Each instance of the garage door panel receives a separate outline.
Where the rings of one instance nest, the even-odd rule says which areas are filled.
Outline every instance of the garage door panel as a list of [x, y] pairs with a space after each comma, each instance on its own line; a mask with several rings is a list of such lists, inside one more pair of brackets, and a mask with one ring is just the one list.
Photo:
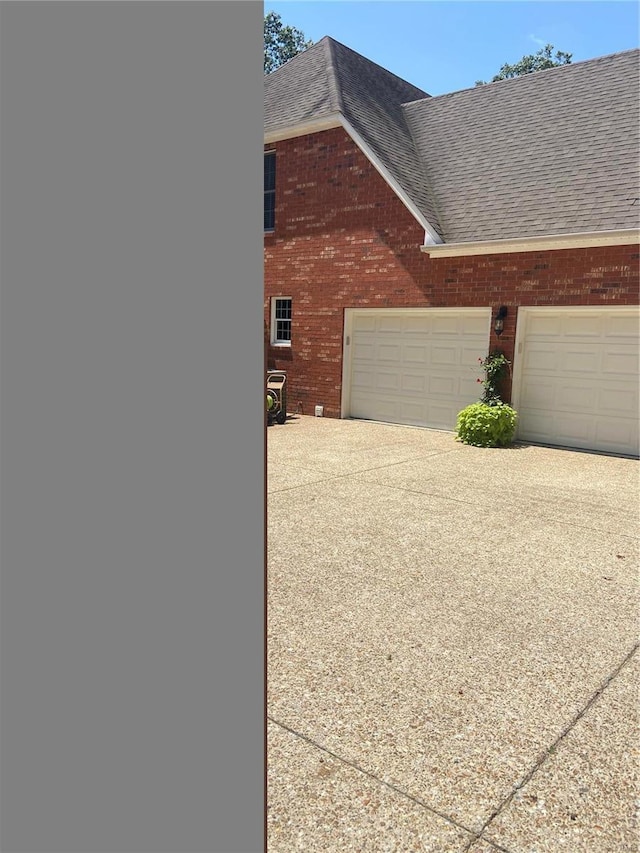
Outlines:
[[543, 318], [535, 316], [531, 316], [527, 325], [527, 333], [528, 337], [532, 342], [541, 337], [546, 340], [550, 337], [554, 338], [560, 335], [562, 330], [562, 319], [557, 315], [549, 315]]
[[482, 369], [479, 364], [478, 359], [482, 357], [477, 354], [483, 348], [484, 338], [480, 337], [475, 337], [470, 345], [463, 344], [459, 349], [460, 361], [460, 366], [467, 370], [474, 371], [474, 379], [482, 374]]
[[376, 356], [378, 361], [383, 361], [397, 363], [400, 359], [401, 353], [401, 349], [399, 345], [389, 344], [383, 344], [381, 343], [376, 346]]
[[402, 318], [388, 315], [378, 319], [377, 327], [377, 331], [381, 333], [390, 333], [397, 334], [403, 332], [404, 324]]
[[623, 385], [602, 387], [597, 381], [586, 382], [566, 381], [559, 379], [555, 382], [538, 381], [523, 388], [528, 408], [544, 410], [575, 412], [593, 412], [594, 408], [604, 413], [608, 411], [612, 414], [633, 418], [638, 413], [639, 397], [637, 390], [633, 391]]
[[597, 405], [597, 397], [599, 393], [599, 389], [596, 382], [584, 383], [572, 383], [560, 382], [557, 389], [555, 404], [557, 409], [561, 411], [578, 412], [582, 411], [588, 414], [592, 412], [595, 404]]
[[354, 337], [353, 354], [354, 361], [356, 360], [369, 361], [375, 357], [375, 344], [366, 340], [355, 340]]
[[362, 395], [358, 393], [354, 393], [352, 400], [352, 413], [354, 417], [362, 417], [389, 422], [393, 422], [393, 417], [396, 406], [388, 397], [382, 399], [375, 395]]
[[425, 333], [431, 334], [432, 330], [432, 326], [431, 319], [423, 315], [413, 317], [409, 315], [405, 315], [402, 319], [402, 326], [404, 334], [408, 336], [418, 336], [419, 339], [422, 339]]
[[406, 372], [402, 374], [401, 381], [401, 390], [405, 392], [425, 394], [427, 383], [427, 377], [423, 374], [411, 374]]
[[638, 422], [631, 419], [607, 418], [602, 418], [596, 425], [595, 435], [596, 439], [603, 449], [615, 452], [620, 445], [626, 445], [631, 446], [638, 443]]
[[567, 309], [564, 317], [562, 310], [524, 309], [518, 319], [522, 345], [516, 393], [519, 416], [518, 438], [581, 448], [631, 454], [638, 454], [638, 407], [640, 328], [640, 314], [637, 308]]
[[600, 353], [586, 347], [577, 348], [573, 347], [568, 347], [564, 348], [559, 348], [557, 370], [564, 373], [569, 372], [576, 374], [591, 374], [598, 371]]
[[428, 381], [428, 390], [429, 394], [434, 394], [450, 396], [455, 395], [458, 390], [458, 386], [457, 377], [453, 376], [439, 375], [430, 375]]
[[626, 376], [636, 378], [639, 372], [639, 355], [637, 350], [634, 352], [630, 346], [623, 348], [619, 346], [617, 347], [609, 347], [603, 353], [603, 372], [608, 375], [619, 375], [622, 377]]
[[488, 325], [489, 313], [480, 312], [475, 315], [466, 315], [457, 317], [457, 335], [466, 337], [475, 336], [482, 341], [487, 342], [488, 336]]
[[357, 368], [353, 370], [352, 387], [355, 391], [360, 389], [364, 390], [373, 389], [374, 387], [375, 376], [367, 370], [358, 370]]
[[558, 412], [554, 421], [559, 444], [570, 444], [576, 441], [584, 442], [588, 440], [593, 432], [593, 418], [588, 414], [577, 413], [573, 412], [569, 414]]
[[370, 332], [374, 333], [376, 330], [376, 318], [371, 315], [361, 314], [363, 315], [355, 315], [353, 322], [353, 332]]
[[591, 339], [592, 341], [600, 339], [602, 334], [602, 321], [601, 317], [595, 316], [586, 316], [578, 314], [564, 316], [562, 324], [562, 334], [567, 338]]
[[584, 344], [579, 347], [564, 343], [553, 344], [550, 340], [546, 345], [539, 342], [527, 348], [525, 360], [525, 370], [538, 373], [572, 373], [576, 375], [590, 375], [601, 370], [607, 374], [634, 377], [638, 376], [639, 362], [638, 352], [628, 346], [611, 346], [598, 342], [591, 346]]
[[399, 373], [379, 371], [376, 376], [375, 387], [377, 391], [397, 391], [400, 383]]
[[425, 402], [417, 402], [398, 401], [396, 413], [392, 416], [392, 420], [397, 421], [399, 418], [403, 424], [420, 425], [427, 416], [427, 408]]
[[528, 346], [525, 352], [524, 361], [524, 368], [527, 372], [534, 371], [538, 373], [547, 372], [554, 373], [557, 369], [557, 354], [546, 349], [544, 344], [536, 343]]
[[530, 409], [522, 407], [518, 409], [519, 418], [521, 423], [526, 423], [526, 438], [532, 441], [545, 442], [550, 442], [549, 436], [553, 431], [551, 428], [550, 419], [547, 413], [537, 409]]
[[634, 390], [623, 387], [610, 386], [601, 389], [600, 394], [600, 402], [602, 411], [608, 411], [612, 413], [624, 415], [632, 419], [637, 417], [639, 406], [639, 397], [637, 385]]
[[454, 314], [443, 315], [429, 317], [430, 334], [437, 337], [445, 335], [456, 337], [460, 334], [459, 325], [459, 318]]
[[554, 409], [556, 400], [557, 386], [552, 383], [539, 380], [540, 381], [528, 382], [526, 388], [523, 389], [528, 407], [541, 410]]
[[440, 404], [432, 401], [428, 407], [428, 416], [430, 424], [437, 429], [452, 430], [455, 426], [457, 411], [449, 404]]
[[459, 390], [460, 398], [472, 402], [477, 401], [481, 395], [480, 387], [475, 378], [465, 375], [459, 377]]
[[430, 360], [432, 365], [437, 366], [445, 365], [450, 366], [457, 365], [458, 361], [459, 361], [457, 349], [453, 344], [446, 346], [441, 346], [435, 345], [431, 347], [431, 356]]
[[627, 343], [635, 344], [640, 336], [640, 320], [636, 317], [619, 315], [619, 316], [607, 318], [604, 324], [604, 336], [610, 340], [623, 339]]
[[402, 357], [404, 364], [412, 365], [415, 364], [424, 366], [428, 360], [428, 351], [427, 347], [423, 345], [405, 344]]

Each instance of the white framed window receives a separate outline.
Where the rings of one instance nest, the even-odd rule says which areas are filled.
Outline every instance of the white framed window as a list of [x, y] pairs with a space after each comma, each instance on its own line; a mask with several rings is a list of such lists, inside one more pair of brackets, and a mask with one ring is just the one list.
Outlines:
[[279, 346], [291, 346], [292, 308], [292, 299], [288, 297], [271, 298], [271, 344]]

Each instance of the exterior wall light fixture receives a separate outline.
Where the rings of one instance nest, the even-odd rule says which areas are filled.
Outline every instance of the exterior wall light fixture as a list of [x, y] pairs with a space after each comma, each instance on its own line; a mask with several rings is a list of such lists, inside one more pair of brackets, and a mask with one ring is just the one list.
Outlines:
[[497, 336], [501, 335], [504, 329], [504, 319], [507, 315], [508, 311], [507, 306], [502, 305], [497, 312], [494, 324], [494, 330]]

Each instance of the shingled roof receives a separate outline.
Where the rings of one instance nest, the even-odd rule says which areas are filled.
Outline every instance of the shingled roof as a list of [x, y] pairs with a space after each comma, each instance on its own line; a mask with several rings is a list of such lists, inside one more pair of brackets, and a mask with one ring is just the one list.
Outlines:
[[332, 39], [327, 37], [265, 78], [265, 134], [294, 128], [310, 121], [336, 116], [370, 149], [422, 221], [429, 224], [435, 237], [451, 243], [638, 228], [640, 223], [639, 152], [640, 109], [638, 99], [640, 50], [628, 51], [436, 97], [427, 94]]
[[428, 94], [331, 38], [326, 36], [317, 43], [265, 77], [265, 133], [272, 133], [340, 114], [366, 144], [425, 220], [439, 236], [439, 229], [425, 173], [402, 108], [403, 103], [429, 98]]
[[544, 71], [414, 103], [404, 108], [429, 177], [446, 242], [494, 239], [638, 227], [640, 207], [638, 197], [639, 158], [638, 51], [635, 50]]

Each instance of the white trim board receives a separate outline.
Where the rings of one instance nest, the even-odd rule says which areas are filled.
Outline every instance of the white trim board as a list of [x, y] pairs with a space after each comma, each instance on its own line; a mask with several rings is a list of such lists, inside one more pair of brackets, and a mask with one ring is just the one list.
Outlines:
[[342, 123], [344, 128], [385, 181], [396, 194], [408, 210], [425, 230], [425, 243], [429, 238], [436, 244], [442, 244], [442, 239], [431, 225], [380, 161], [378, 157], [347, 120], [341, 115]]
[[442, 243], [438, 245], [422, 245], [419, 250], [433, 257], [453, 257], [496, 254], [575, 248], [586, 248], [602, 246], [631, 245], [640, 243], [640, 229], [619, 229], [610, 231], [586, 232], [572, 234], [554, 235], [456, 243]]
[[284, 140], [315, 133], [330, 129], [342, 127], [341, 116], [338, 112], [325, 117], [304, 122], [299, 124], [268, 132], [264, 134], [264, 144], [269, 144]]

